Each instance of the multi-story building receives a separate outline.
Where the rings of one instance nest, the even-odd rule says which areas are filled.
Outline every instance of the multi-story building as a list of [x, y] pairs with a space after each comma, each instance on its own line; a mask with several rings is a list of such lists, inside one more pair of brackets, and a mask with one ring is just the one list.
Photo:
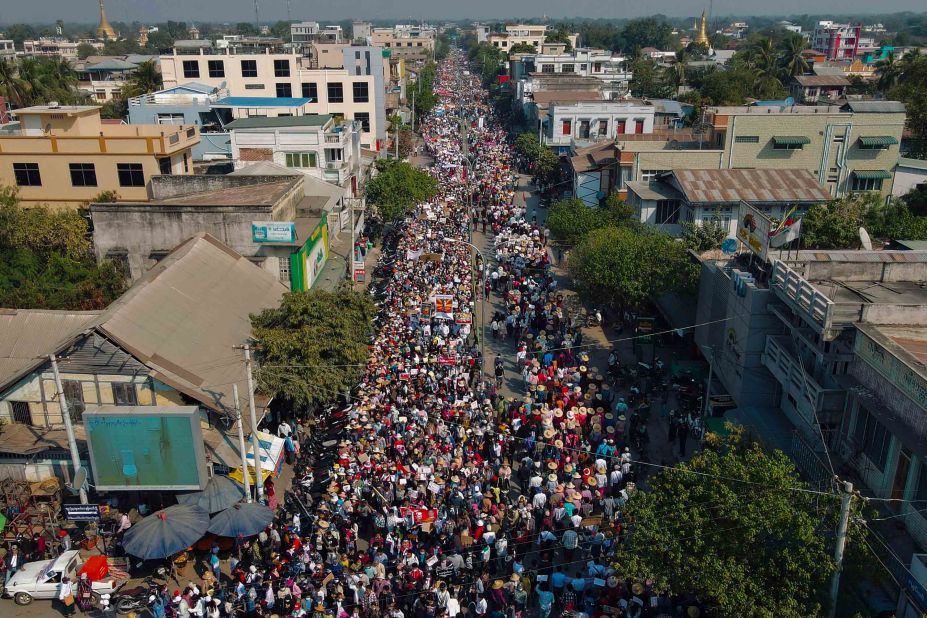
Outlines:
[[909, 497], [917, 485], [919, 470], [909, 469], [912, 445], [919, 450], [926, 434], [922, 419], [924, 407], [923, 367], [911, 363], [911, 351], [921, 350], [922, 332], [927, 325], [927, 295], [921, 285], [927, 260], [926, 251], [794, 251], [785, 259], [770, 249], [767, 260], [742, 254], [730, 259], [703, 258], [695, 323], [695, 341], [711, 364], [716, 381], [712, 395], [727, 393], [739, 407], [741, 420], [763, 425], [764, 438], [792, 454], [802, 471], [813, 480], [828, 484], [833, 477], [823, 462], [822, 435], [839, 467], [841, 459], [856, 469], [877, 496]]
[[575, 145], [587, 145], [600, 140], [612, 140], [617, 136], [627, 133], [636, 134], [651, 133], [653, 129], [655, 111], [653, 105], [638, 101], [613, 101], [581, 102], [562, 104], [554, 101], [549, 104], [541, 143], [555, 148], [568, 150]]
[[811, 37], [811, 49], [823, 55], [828, 60], [845, 60], [850, 61], [856, 57], [860, 41], [861, 25], [839, 24], [832, 21], [819, 21]]
[[355, 127], [362, 129], [359, 122], [338, 122], [330, 115], [306, 115], [283, 117], [254, 117], [237, 119], [226, 126], [231, 133], [232, 157], [237, 169], [255, 161], [270, 161], [298, 172], [319, 178], [340, 186], [350, 188], [352, 195], [357, 191], [360, 160], [360, 144]]
[[101, 103], [121, 97], [123, 89], [131, 75], [135, 73], [140, 63], [148, 60], [157, 61], [157, 56], [132, 55], [127, 56], [91, 57], [83, 61], [79, 60], [72, 63], [78, 77], [78, 88], [93, 97], [94, 101]]
[[852, 101], [843, 106], [753, 106], [706, 108], [702, 130], [679, 129], [659, 131], [649, 135], [617, 135], [616, 142], [620, 151], [621, 174], [616, 190], [623, 191], [627, 181], [649, 181], [659, 173], [677, 169], [731, 169], [744, 168], [801, 169], [809, 171], [831, 196], [838, 197], [856, 192], [874, 192], [886, 197], [892, 192], [892, 173], [899, 158], [899, 146], [905, 121], [904, 104], [891, 101]]
[[603, 50], [586, 48], [576, 48], [566, 53], [564, 43], [543, 44], [537, 54], [516, 55], [510, 59], [510, 74], [513, 80], [517, 80], [528, 74], [536, 73], [545, 74], [569, 74], [596, 78], [620, 92], [627, 92], [629, 83], [632, 77], [627, 58]]
[[389, 50], [392, 57], [401, 58], [407, 60], [424, 60], [431, 59], [434, 53], [437, 35], [437, 31], [432, 28], [423, 28], [411, 25], [397, 25], [392, 28], [373, 28], [371, 35], [371, 41], [373, 46]]
[[[513, 47], [520, 44], [533, 46], [536, 50], [540, 50], [548, 33], [548, 27], [544, 25], [507, 25], [504, 33], [490, 33], [487, 37], [487, 42], [507, 53]], [[577, 47], [579, 35], [575, 33], [568, 36], [572, 48]]]
[[78, 47], [82, 44], [88, 44], [98, 51], [103, 49], [105, 43], [92, 39], [81, 39], [76, 42], [60, 38], [47, 38], [43, 37], [36, 40], [27, 40], [23, 41], [23, 55], [37, 57], [59, 57], [75, 62], [78, 58]]
[[8, 59], [16, 56], [17, 54], [14, 41], [6, 39], [0, 39], [0, 58]]
[[291, 42], [297, 45], [307, 45], [317, 41], [320, 33], [320, 23], [313, 21], [303, 21], [290, 24]]
[[478, 23], [474, 23], [472, 27], [474, 33], [476, 37], [478, 43], [484, 43], [488, 41], [488, 38], [491, 32], [491, 28], [489, 25]]
[[352, 41], [357, 42], [364, 45], [368, 45], [372, 44], [371, 40], [373, 27], [370, 22], [356, 20], [352, 22]]
[[148, 192], [152, 175], [193, 174], [192, 150], [201, 139], [195, 126], [141, 125], [102, 124], [99, 107], [46, 105], [19, 109], [15, 112], [20, 122], [20, 132], [16, 134], [0, 134], [0, 183], [18, 187], [18, 198], [26, 205], [48, 204], [54, 207], [79, 207], [85, 205], [101, 192], [114, 191], [120, 200], [145, 201], [150, 197]]
[[193, 125], [198, 128], [201, 141], [192, 148], [193, 161], [231, 159], [230, 137], [213, 105], [228, 96], [227, 90], [192, 83], [130, 98], [128, 102], [128, 116], [129, 124]]
[[363, 148], [377, 150], [386, 135], [386, 89], [383, 51], [376, 47], [353, 46], [342, 48], [342, 69], [316, 69], [311, 58], [304, 57], [301, 52], [277, 46], [255, 53], [238, 53], [210, 48], [175, 48], [171, 54], [161, 56], [162, 77], [166, 88], [192, 83], [226, 88], [233, 97], [273, 96], [286, 98], [303, 96], [311, 100], [306, 109], [311, 114], [329, 114], [358, 122], [365, 128], [361, 134]]

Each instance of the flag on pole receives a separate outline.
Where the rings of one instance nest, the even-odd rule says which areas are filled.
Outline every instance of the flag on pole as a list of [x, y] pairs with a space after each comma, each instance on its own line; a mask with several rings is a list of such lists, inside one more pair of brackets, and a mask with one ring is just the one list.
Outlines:
[[792, 208], [786, 215], [778, 226], [774, 230], [769, 233], [769, 245], [773, 248], [778, 248], [783, 246], [796, 239], [800, 236], [801, 223], [802, 219], [794, 215], [796, 209]]

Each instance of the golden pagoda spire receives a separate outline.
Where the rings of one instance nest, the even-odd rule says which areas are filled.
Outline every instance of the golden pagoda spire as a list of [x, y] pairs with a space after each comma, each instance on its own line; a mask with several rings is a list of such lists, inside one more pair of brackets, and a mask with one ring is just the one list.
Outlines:
[[104, 5], [104, 0], [99, 0], [100, 22], [95, 32], [98, 39], [116, 39], [116, 33], [106, 17]]
[[694, 42], [702, 45], [710, 46], [709, 38], [707, 32], [707, 19], [705, 11], [703, 10], [699, 24], [698, 34], [697, 35]]

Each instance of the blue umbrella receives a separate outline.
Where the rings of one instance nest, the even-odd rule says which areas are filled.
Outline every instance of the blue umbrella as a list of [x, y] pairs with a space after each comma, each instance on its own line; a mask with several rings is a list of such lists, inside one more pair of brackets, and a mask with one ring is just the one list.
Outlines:
[[209, 525], [209, 513], [199, 507], [186, 505], [175, 505], [159, 511], [145, 518], [127, 530], [123, 539], [123, 547], [127, 553], [145, 560], [165, 558], [189, 547], [204, 536]]
[[245, 498], [245, 493], [242, 485], [224, 476], [214, 476], [208, 482], [203, 491], [177, 496], [177, 500], [180, 504], [198, 506], [209, 513], [215, 513], [230, 507]]
[[271, 524], [274, 518], [273, 511], [268, 507], [259, 503], [240, 503], [232, 506], [215, 515], [209, 523], [208, 531], [219, 536], [232, 537], [245, 537], [257, 534]]

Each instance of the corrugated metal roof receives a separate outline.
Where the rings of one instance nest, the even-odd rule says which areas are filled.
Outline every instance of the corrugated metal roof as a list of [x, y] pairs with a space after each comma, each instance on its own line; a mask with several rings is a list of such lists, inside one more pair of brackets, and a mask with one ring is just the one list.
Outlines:
[[849, 82], [846, 77], [839, 75], [799, 75], [792, 78], [797, 82], [804, 87], [848, 86]]
[[742, 201], [762, 203], [780, 202], [787, 203], [813, 203], [830, 201], [831, 197], [808, 170], [744, 169], [707, 169], [705, 170], [672, 170], [673, 181], [688, 202], [693, 204], [736, 203]]
[[898, 166], [903, 167], [922, 170], [927, 170], [927, 160], [914, 159], [910, 158], [903, 157], [898, 159]]
[[903, 103], [898, 101], [885, 101], [868, 100], [864, 101], [849, 101], [843, 107], [855, 113], [905, 113], [905, 107]]
[[18, 310], [0, 309], [0, 387], [5, 387], [25, 373], [43, 363], [42, 357], [55, 353], [72, 341], [77, 334], [85, 330], [102, 312], [78, 312], [39, 310]]
[[645, 181], [631, 181], [626, 183], [628, 190], [636, 195], [643, 200], [679, 199], [681, 197], [678, 191], [664, 182], [654, 181], [649, 182]]
[[[245, 343], [251, 335], [250, 315], [278, 305], [287, 290], [275, 276], [252, 263], [208, 234], [199, 233], [178, 247], [150, 270], [95, 320], [95, 328], [152, 369], [152, 377], [171, 386], [217, 411], [231, 413], [233, 406], [232, 387], [237, 383], [241, 393], [247, 393], [243, 363], [235, 362], [240, 353], [232, 347]], [[247, 397], [243, 397], [243, 405], [247, 407]]]
[[[27, 456], [49, 450], [65, 450], [69, 449], [67, 434], [64, 429], [49, 429], [34, 427], [19, 423], [10, 423], [4, 427], [0, 437], [0, 452], [8, 454]], [[86, 451], [86, 446], [85, 434], [83, 425], [78, 423], [73, 426], [79, 451]]]

